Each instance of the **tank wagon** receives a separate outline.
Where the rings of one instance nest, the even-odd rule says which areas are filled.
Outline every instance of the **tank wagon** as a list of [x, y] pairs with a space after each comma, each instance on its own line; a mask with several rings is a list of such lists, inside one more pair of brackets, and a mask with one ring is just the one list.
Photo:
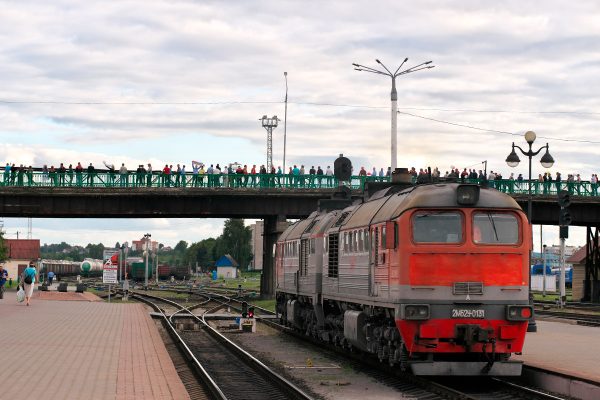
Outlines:
[[285, 323], [309, 335], [353, 351], [359, 350], [377, 356], [379, 360], [420, 375], [486, 375], [507, 376], [520, 375], [522, 363], [509, 360], [511, 353], [521, 353], [529, 320], [534, 316], [528, 301], [528, 253], [533, 243], [525, 214], [511, 197], [493, 189], [454, 183], [416, 185], [407, 188], [391, 187], [375, 193], [369, 200], [340, 210], [314, 213], [290, 226], [280, 237], [276, 245], [276, 308]]
[[81, 273], [86, 274], [84, 275], [97, 274], [101, 274], [103, 269], [103, 261], [98, 259], [85, 258], [83, 262], [81, 262]]

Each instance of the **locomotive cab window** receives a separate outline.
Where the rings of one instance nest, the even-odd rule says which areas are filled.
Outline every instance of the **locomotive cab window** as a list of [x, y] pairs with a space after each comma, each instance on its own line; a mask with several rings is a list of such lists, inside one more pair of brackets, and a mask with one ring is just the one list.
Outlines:
[[507, 213], [485, 212], [478, 212], [473, 214], [473, 242], [481, 244], [517, 244], [519, 241], [519, 226], [518, 221], [515, 215]]
[[463, 240], [463, 222], [461, 213], [455, 212], [423, 211], [414, 214], [412, 220], [412, 230], [414, 243], [461, 243]]

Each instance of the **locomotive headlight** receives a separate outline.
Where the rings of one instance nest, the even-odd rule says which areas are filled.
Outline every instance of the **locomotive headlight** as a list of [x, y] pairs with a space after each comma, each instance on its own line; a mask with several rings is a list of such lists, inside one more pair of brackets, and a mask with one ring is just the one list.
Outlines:
[[506, 319], [512, 321], [527, 321], [532, 318], [533, 314], [533, 310], [532, 306], [510, 305], [507, 308]]
[[430, 318], [430, 306], [427, 304], [405, 304], [407, 305], [402, 305], [402, 309], [401, 318], [407, 320], [426, 320]]
[[457, 203], [460, 205], [475, 205], [479, 198], [480, 187], [476, 185], [467, 184], [469, 185], [459, 185], [457, 188]]

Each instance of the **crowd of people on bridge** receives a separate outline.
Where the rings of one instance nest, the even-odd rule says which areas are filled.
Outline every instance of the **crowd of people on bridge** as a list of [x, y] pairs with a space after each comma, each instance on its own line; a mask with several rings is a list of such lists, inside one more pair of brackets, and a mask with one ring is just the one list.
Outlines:
[[[162, 168], [155, 170], [150, 163], [138, 166], [136, 170], [129, 170], [123, 162], [118, 169], [112, 163], [103, 162], [106, 169], [96, 169], [92, 162], [85, 168], [79, 161], [75, 166], [62, 163], [57, 167], [44, 165], [40, 168], [6, 163], [2, 181], [5, 186], [110, 186], [133, 187], [150, 186], [169, 187], [216, 187], [220, 186], [235, 187], [280, 187], [284, 186], [316, 188], [337, 185], [333, 170], [329, 165], [324, 169], [320, 166], [307, 168], [303, 165], [292, 165], [285, 174], [281, 167], [271, 166], [268, 170], [265, 165], [242, 165], [237, 163], [208, 165], [193, 160], [189, 171], [184, 164], [171, 165], [166, 163]], [[443, 180], [456, 180], [474, 182], [485, 182], [490, 186], [509, 192], [524, 189], [527, 182], [520, 172], [516, 178], [513, 172], [506, 178], [499, 172], [463, 168], [463, 170], [453, 167], [442, 174], [438, 167], [417, 169], [413, 166], [409, 171], [415, 183], [422, 183]], [[582, 180], [580, 174], [569, 174], [565, 180], [559, 171], [553, 176], [547, 171], [532, 182], [535, 191], [544, 194], [550, 193], [553, 186], [557, 190], [565, 189], [575, 194], [580, 194]], [[391, 175], [391, 168], [373, 168], [368, 172], [363, 165], [358, 172], [358, 179], [362, 181], [387, 181]], [[598, 174], [592, 174], [588, 182], [592, 196], [598, 194]]]

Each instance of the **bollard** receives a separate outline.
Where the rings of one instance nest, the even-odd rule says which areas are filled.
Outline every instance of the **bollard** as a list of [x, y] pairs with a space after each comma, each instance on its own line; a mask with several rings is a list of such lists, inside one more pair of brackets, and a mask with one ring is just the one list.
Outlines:
[[67, 283], [65, 282], [61, 282], [58, 286], [57, 291], [60, 292], [67, 292]]
[[86, 285], [82, 283], [76, 285], [76, 292], [78, 293], [82, 293], [86, 291]]

